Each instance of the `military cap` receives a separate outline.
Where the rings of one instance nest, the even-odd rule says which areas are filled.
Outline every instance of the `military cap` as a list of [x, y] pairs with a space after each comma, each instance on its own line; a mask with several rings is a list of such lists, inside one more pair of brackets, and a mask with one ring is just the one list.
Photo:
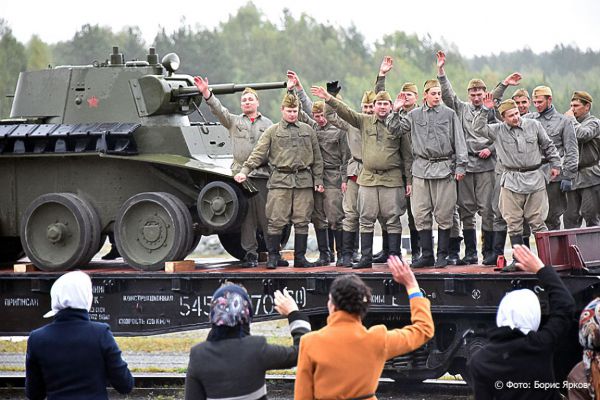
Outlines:
[[582, 101], [582, 102], [592, 104], [593, 100], [592, 96], [587, 92], [583, 91], [575, 91], [572, 96], [571, 101], [576, 100]]
[[436, 79], [430, 79], [432, 80], [427, 80], [424, 85], [424, 92], [426, 92], [430, 89], [435, 87], [439, 87], [441, 88], [440, 82]]
[[282, 103], [281, 102], [282, 107], [295, 108], [299, 107], [299, 102], [297, 96], [294, 94], [288, 93], [283, 96]]
[[498, 108], [499, 113], [502, 115], [507, 111], [511, 109], [518, 109], [517, 105], [515, 101], [511, 99], [508, 99], [501, 102]]
[[246, 87], [242, 93], [242, 96], [249, 93], [252, 94], [258, 99], [258, 95], [257, 91], [251, 88], [247, 87]]
[[379, 101], [389, 101], [391, 104], [392, 100], [390, 94], [386, 91], [381, 91], [377, 93], [374, 99], [374, 102]]
[[481, 88], [485, 90], [487, 89], [487, 88], [483, 80], [479, 79], [471, 79], [468, 84], [467, 89], [468, 90], [476, 88]]
[[531, 99], [527, 90], [523, 88], [518, 88], [513, 94], [511, 98], [513, 99], [516, 97], [526, 97], [529, 99]]
[[417, 87], [414, 83], [410, 82], [405, 82], [401, 89], [401, 92], [412, 92], [416, 94], [418, 94], [418, 91]]
[[314, 114], [318, 113], [322, 113], [324, 112], [325, 104], [323, 101], [317, 101], [313, 103], [312, 108], [312, 113]]
[[374, 102], [375, 100], [375, 92], [371, 90], [364, 92], [361, 102], [361, 104], [369, 104]]
[[540, 96], [552, 96], [552, 92], [550, 88], [547, 86], [539, 86], [535, 88], [534, 87], [532, 94], [533, 97]]

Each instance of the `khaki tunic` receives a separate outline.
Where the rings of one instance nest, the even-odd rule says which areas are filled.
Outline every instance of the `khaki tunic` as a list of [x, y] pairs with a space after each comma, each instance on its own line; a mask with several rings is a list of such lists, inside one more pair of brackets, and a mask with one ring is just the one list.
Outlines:
[[412, 162], [412, 155], [408, 143], [400, 140], [401, 135], [394, 135], [387, 129], [385, 121], [381, 121], [374, 115], [369, 115], [355, 112], [342, 102], [332, 97], [327, 103], [336, 111], [340, 118], [344, 119], [351, 125], [360, 130], [361, 137], [363, 168], [359, 176], [357, 183], [362, 186], [372, 186], [403, 187], [402, 174], [406, 175], [408, 185], [412, 182], [411, 166]]
[[[271, 120], [263, 116], [259, 113], [253, 123], [245, 114], [235, 115], [230, 113], [228, 109], [224, 107], [218, 99], [212, 94], [206, 102], [213, 114], [217, 117], [219, 121], [228, 131], [232, 142], [233, 162], [231, 168], [234, 175], [240, 172], [243, 163], [247, 160], [259, 139], [266, 130], [273, 124]], [[257, 166], [248, 176], [255, 177], [268, 178], [270, 174], [268, 164]]]
[[310, 126], [301, 122], [291, 124], [283, 120], [266, 130], [240, 171], [247, 175], [250, 171], [266, 162], [273, 168], [268, 184], [269, 192], [267, 198], [266, 213], [268, 220], [268, 233], [272, 235], [281, 234], [283, 228], [292, 221], [296, 233], [304, 234], [308, 233], [308, 228], [314, 204], [313, 194], [315, 185], [323, 185], [323, 163], [316, 134]]
[[[482, 112], [475, 117], [473, 124], [476, 132], [495, 141], [499, 161], [504, 169], [501, 180], [501, 186], [517, 193], [528, 194], [544, 189], [546, 181], [541, 166], [543, 157], [548, 160], [551, 167], [559, 169], [561, 165], [560, 159], [556, 148], [538, 121], [522, 118], [518, 127], [511, 127], [505, 123], [487, 124], [487, 116]], [[522, 172], [515, 170], [533, 168], [537, 166], [534, 170]]]

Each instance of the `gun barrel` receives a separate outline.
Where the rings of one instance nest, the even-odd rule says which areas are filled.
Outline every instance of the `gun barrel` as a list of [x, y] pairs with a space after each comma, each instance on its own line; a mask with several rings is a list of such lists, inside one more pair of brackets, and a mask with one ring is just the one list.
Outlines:
[[270, 82], [266, 83], [250, 83], [238, 84], [230, 83], [209, 85], [214, 95], [229, 94], [243, 91], [247, 87], [258, 91], [262, 90], [266, 90], [286, 88], [287, 86], [286, 82]]

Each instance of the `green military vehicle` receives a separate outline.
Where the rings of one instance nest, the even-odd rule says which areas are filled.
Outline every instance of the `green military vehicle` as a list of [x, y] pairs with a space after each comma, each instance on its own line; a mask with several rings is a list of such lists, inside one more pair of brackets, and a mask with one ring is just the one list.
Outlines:
[[[180, 63], [176, 54], [168, 54], [159, 62], [155, 50], [151, 47], [146, 61], [125, 61], [116, 46], [108, 62], [82, 66], [63, 66], [20, 74], [9, 119], [0, 121], [0, 262], [11, 263], [26, 254], [38, 268], [48, 271], [60, 271], [87, 264], [102, 245], [107, 234], [113, 233], [118, 250], [128, 264], [138, 269], [151, 271], [163, 268], [165, 261], [184, 259], [196, 246], [202, 235], [218, 234], [225, 249], [238, 259], [245, 256], [239, 240], [239, 225], [246, 211], [246, 198], [252, 195], [253, 187], [235, 184], [229, 167], [232, 161], [230, 142], [226, 129], [215, 123], [191, 123], [189, 115], [197, 110], [202, 99], [190, 75], [175, 75]], [[256, 90], [285, 88], [285, 82], [275, 83], [211, 85], [214, 94], [234, 93], [250, 86]]]

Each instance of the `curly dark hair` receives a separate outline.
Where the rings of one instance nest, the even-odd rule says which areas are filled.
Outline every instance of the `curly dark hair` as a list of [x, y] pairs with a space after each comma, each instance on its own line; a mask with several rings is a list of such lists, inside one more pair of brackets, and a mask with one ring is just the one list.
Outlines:
[[342, 310], [352, 314], [358, 315], [362, 318], [366, 315], [371, 299], [371, 289], [367, 286], [363, 280], [356, 275], [352, 274], [348, 274], [337, 277], [332, 284], [329, 292], [333, 303], [338, 310]]

